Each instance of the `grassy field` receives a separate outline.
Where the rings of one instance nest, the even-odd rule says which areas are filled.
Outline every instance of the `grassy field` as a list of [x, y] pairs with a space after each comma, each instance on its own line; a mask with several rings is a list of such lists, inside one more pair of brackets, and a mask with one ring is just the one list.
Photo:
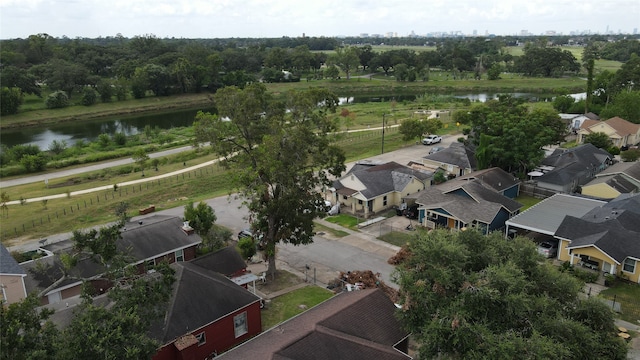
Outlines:
[[262, 312], [262, 329], [266, 330], [276, 325], [301, 313], [307, 309], [312, 307], [332, 297], [333, 293], [325, 289], [315, 286], [307, 286], [279, 296], [272, 300]]

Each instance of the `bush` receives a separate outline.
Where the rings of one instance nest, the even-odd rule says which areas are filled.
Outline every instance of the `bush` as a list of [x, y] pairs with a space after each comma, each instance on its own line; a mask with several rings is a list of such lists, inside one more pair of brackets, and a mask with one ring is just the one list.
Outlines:
[[579, 269], [574, 267], [572, 272], [575, 277], [587, 283], [592, 283], [597, 281], [599, 276], [598, 272], [593, 272]]
[[640, 157], [640, 149], [630, 149], [626, 151], [622, 151], [620, 154], [622, 161], [626, 162], [630, 162], [637, 161]]
[[15, 114], [18, 112], [19, 106], [23, 103], [24, 99], [22, 92], [19, 88], [15, 87], [10, 88], [6, 87], [2, 87], [1, 91], [0, 100], [0, 115], [6, 115]]
[[119, 146], [123, 146], [126, 145], [127, 141], [127, 138], [125, 134], [121, 132], [117, 132], [113, 134], [112, 139], [113, 137], [113, 142]]
[[49, 151], [56, 155], [58, 155], [65, 151], [67, 147], [67, 144], [65, 140], [53, 140], [53, 142], [48, 146]]
[[614, 155], [619, 155], [621, 151], [620, 152], [620, 148], [616, 146], [613, 146], [607, 149], [607, 150], [610, 154], [616, 156]]
[[256, 245], [255, 240], [251, 237], [242, 237], [238, 242], [238, 247], [240, 250], [241, 254], [244, 259], [249, 259], [255, 255], [257, 251], [256, 249]]
[[27, 172], [35, 172], [44, 170], [46, 167], [47, 159], [42, 153], [37, 155], [24, 155], [20, 161], [23, 166]]
[[98, 143], [100, 147], [104, 148], [108, 146], [110, 144], [111, 140], [109, 136], [109, 135], [103, 133], [98, 136]]
[[97, 101], [98, 97], [98, 93], [97, 92], [94, 88], [90, 87], [85, 87], [83, 91], [81, 102], [84, 106], [89, 106], [94, 105]]
[[69, 99], [67, 95], [64, 91], [55, 91], [48, 96], [45, 102], [45, 104], [48, 109], [63, 108], [69, 106]]

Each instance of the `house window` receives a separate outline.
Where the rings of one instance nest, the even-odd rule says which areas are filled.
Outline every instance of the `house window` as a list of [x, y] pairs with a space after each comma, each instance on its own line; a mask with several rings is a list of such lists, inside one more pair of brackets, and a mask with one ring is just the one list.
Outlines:
[[180, 249], [175, 252], [175, 261], [178, 262], [183, 262], [184, 260], [184, 249]]
[[346, 200], [348, 199], [347, 195], [343, 195], [343, 199]]
[[234, 325], [235, 337], [237, 338], [247, 333], [248, 332], [247, 323], [247, 314], [248, 313], [244, 312], [234, 317]]
[[634, 273], [635, 271], [635, 267], [636, 261], [630, 258], [628, 258], [624, 261], [623, 266], [623, 271], [631, 273]]
[[358, 204], [361, 205], [363, 204], [363, 201], [362, 200], [358, 200]]
[[387, 197], [386, 194], [383, 198], [383, 206], [387, 206]]
[[202, 346], [202, 345], [206, 344], [206, 336], [205, 332], [202, 332], [196, 335], [195, 336], [198, 342], [198, 346]]

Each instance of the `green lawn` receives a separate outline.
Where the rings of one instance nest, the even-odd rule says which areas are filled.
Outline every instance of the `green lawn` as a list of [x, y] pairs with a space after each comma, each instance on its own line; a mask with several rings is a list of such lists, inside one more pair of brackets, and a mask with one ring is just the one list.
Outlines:
[[628, 283], [620, 281], [615, 281], [611, 287], [601, 292], [600, 296], [609, 300], [615, 300], [621, 304], [621, 311], [620, 318], [631, 323], [637, 324], [640, 319], [640, 285]]
[[408, 233], [396, 231], [392, 231], [377, 238], [390, 244], [402, 247], [417, 235], [414, 233]]
[[349, 235], [350, 234], [346, 232], [341, 230], [337, 230], [323, 225], [316, 222], [314, 224], [314, 228], [316, 232], [322, 232], [330, 234], [332, 236], [339, 238], [344, 237]]
[[303, 288], [287, 293], [271, 300], [262, 312], [262, 329], [266, 330], [280, 323], [301, 313], [306, 310], [330, 298], [334, 295], [332, 292], [317, 286], [308, 286]]
[[524, 205], [522, 209], [520, 211], [522, 212], [534, 205], [540, 202], [543, 199], [540, 199], [522, 194], [517, 197], [514, 199]]
[[325, 219], [326, 221], [354, 230], [358, 229], [357, 225], [361, 222], [359, 219], [353, 216], [345, 214], [339, 214], [334, 216], [330, 216]]

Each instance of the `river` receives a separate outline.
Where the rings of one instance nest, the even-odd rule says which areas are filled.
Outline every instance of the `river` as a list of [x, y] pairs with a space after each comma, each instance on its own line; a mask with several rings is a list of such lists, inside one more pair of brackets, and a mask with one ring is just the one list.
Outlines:
[[[144, 131], [145, 126], [158, 127], [162, 129], [191, 126], [198, 110], [186, 110], [182, 111], [140, 116], [119, 117], [78, 122], [74, 122], [4, 130], [0, 134], [0, 144], [9, 147], [22, 144], [33, 144], [46, 151], [54, 140], [66, 142], [69, 147], [79, 140], [88, 141], [94, 141], [99, 135], [104, 133], [110, 135], [120, 132], [130, 136]], [[370, 96], [358, 96], [340, 97], [340, 104], [376, 102], [395, 100], [400, 101], [414, 101], [419, 95], [404, 95], [394, 95], [374, 97]], [[472, 94], [453, 94], [457, 98], [466, 98], [474, 102], [484, 102], [490, 99], [495, 99], [499, 94], [486, 93]], [[525, 97], [532, 101], [548, 101], [552, 100], [552, 95], [544, 95], [525, 93], [513, 93], [514, 97]], [[584, 93], [570, 95], [577, 99], [584, 98]], [[213, 109], [204, 109], [204, 111], [213, 111]]]

